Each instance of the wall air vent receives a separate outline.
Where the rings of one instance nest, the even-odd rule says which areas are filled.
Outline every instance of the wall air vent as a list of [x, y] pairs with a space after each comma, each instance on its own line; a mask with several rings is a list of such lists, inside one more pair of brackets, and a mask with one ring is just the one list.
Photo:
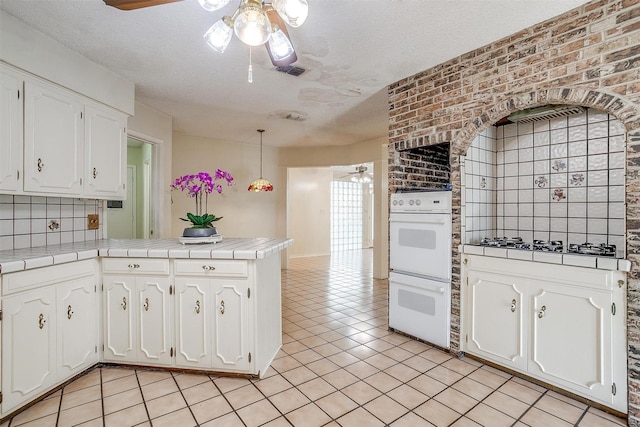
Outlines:
[[288, 66], [280, 66], [276, 67], [276, 70], [283, 73], [291, 75], [297, 77], [304, 73], [306, 70], [303, 68], [291, 65], [286, 65]]
[[515, 122], [528, 123], [541, 120], [548, 120], [561, 117], [564, 117], [584, 112], [584, 108], [579, 106], [565, 105], [549, 105], [540, 107], [528, 109], [516, 112], [508, 116], [507, 119], [511, 122]]

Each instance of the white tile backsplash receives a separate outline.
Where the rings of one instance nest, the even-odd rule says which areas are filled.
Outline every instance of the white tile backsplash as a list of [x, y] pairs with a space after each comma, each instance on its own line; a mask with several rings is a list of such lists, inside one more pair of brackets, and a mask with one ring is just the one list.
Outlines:
[[[102, 213], [103, 207], [103, 201], [53, 197], [40, 197], [0, 195], [0, 250], [6, 250], [19, 249], [101, 239], [103, 234], [102, 216], [101, 215], [98, 231], [86, 231], [87, 224], [86, 215], [90, 213]], [[58, 230], [51, 230], [48, 226], [51, 220], [55, 220], [59, 225]]]
[[[465, 176], [462, 181], [465, 188], [465, 238], [491, 237], [495, 235], [520, 236], [526, 241], [551, 238], [562, 240], [566, 246], [570, 243], [599, 242], [617, 244], [619, 256], [624, 256], [625, 216], [625, 192], [626, 138], [624, 126], [616, 119], [600, 111], [587, 109], [584, 113], [562, 118], [525, 124], [511, 124], [494, 128], [492, 132], [484, 132], [472, 145], [465, 160]], [[496, 216], [495, 222], [490, 220], [492, 214]]]

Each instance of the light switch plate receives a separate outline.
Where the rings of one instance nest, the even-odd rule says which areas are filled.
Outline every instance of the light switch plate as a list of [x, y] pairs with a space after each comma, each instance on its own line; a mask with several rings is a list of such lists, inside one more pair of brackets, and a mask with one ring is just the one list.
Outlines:
[[87, 229], [90, 230], [94, 230], [99, 229], [99, 215], [97, 214], [88, 214], [87, 217], [88, 222], [87, 223]]

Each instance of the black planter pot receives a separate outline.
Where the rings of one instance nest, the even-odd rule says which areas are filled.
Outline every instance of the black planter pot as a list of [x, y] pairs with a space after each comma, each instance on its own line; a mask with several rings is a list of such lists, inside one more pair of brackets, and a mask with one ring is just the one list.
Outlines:
[[183, 237], [209, 237], [213, 235], [217, 234], [217, 230], [214, 226], [209, 228], [185, 228], [183, 232]]

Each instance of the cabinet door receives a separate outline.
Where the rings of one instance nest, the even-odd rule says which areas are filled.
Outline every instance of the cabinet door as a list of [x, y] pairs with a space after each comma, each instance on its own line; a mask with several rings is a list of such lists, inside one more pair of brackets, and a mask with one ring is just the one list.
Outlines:
[[58, 286], [56, 290], [57, 294], [58, 338], [58, 360], [59, 378], [64, 379], [68, 378], [72, 375], [80, 372], [98, 361], [97, 347], [98, 343], [97, 316], [98, 308], [96, 304], [95, 278], [92, 276]]
[[526, 335], [525, 315], [527, 307], [523, 306], [525, 302], [523, 291], [515, 278], [483, 272], [468, 270], [467, 307], [469, 315], [469, 326], [467, 348], [468, 352], [510, 367], [523, 370], [527, 369]]
[[104, 343], [105, 347], [104, 352], [104, 356], [105, 360], [119, 361], [129, 361], [131, 362], [136, 360], [136, 353], [134, 349], [134, 343], [136, 339], [135, 328], [136, 317], [131, 310], [135, 310], [132, 305], [135, 288], [135, 278], [124, 276], [111, 276], [103, 275], [104, 291]]
[[126, 168], [126, 120], [124, 115], [113, 110], [90, 105], [85, 105], [84, 129], [85, 135], [85, 170], [84, 195], [98, 198], [121, 199], [125, 198]]
[[532, 340], [530, 371], [536, 377], [597, 398], [606, 401], [612, 400], [611, 344], [612, 298], [610, 293], [539, 282], [531, 282], [538, 285], [536, 290], [532, 293]]
[[51, 87], [38, 82], [25, 81], [24, 128], [24, 170], [25, 176], [24, 189], [31, 192], [81, 195], [81, 187], [83, 152], [82, 104], [73, 95], [61, 89]]
[[2, 375], [2, 387], [3, 397], [2, 408], [5, 413], [23, 404], [53, 385], [57, 381], [56, 358], [56, 336], [55, 293], [53, 288], [35, 290], [4, 298], [2, 302], [3, 310], [2, 333], [3, 346]]
[[197, 368], [210, 368], [212, 361], [211, 334], [212, 327], [211, 320], [211, 280], [204, 278], [176, 278], [176, 365]]
[[249, 326], [248, 297], [247, 292], [249, 287], [247, 280], [222, 279], [212, 279], [215, 291], [213, 304], [214, 318], [213, 338], [214, 346], [213, 368], [222, 370], [249, 371], [251, 367], [250, 354], [252, 350], [249, 346]]
[[21, 193], [23, 188], [21, 184], [23, 147], [23, 79], [17, 74], [0, 67], [0, 154], [0, 192]]
[[136, 301], [137, 305], [136, 310], [138, 314], [138, 331], [139, 337], [136, 361], [155, 364], [171, 364], [172, 360], [171, 353], [172, 338], [171, 303], [169, 279], [165, 277], [148, 278], [139, 276], [136, 280], [137, 297]]

